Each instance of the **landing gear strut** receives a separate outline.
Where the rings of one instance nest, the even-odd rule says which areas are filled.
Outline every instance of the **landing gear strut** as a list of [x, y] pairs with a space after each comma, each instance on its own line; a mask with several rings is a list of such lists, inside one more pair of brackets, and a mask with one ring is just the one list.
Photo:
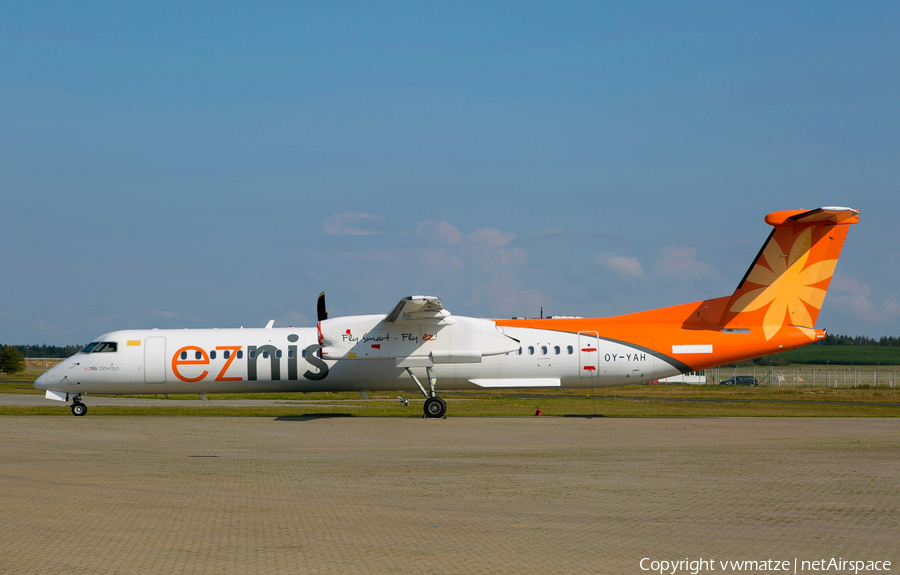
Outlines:
[[73, 395], [73, 401], [71, 405], [71, 411], [74, 416], [84, 416], [87, 411], [87, 407], [80, 400], [80, 395]]
[[446, 414], [446, 402], [441, 398], [437, 396], [435, 390], [436, 378], [431, 367], [426, 367], [426, 371], [429, 381], [430, 393], [426, 391], [411, 369], [407, 367], [406, 370], [425, 397], [426, 399], [424, 406], [424, 418], [444, 418]]

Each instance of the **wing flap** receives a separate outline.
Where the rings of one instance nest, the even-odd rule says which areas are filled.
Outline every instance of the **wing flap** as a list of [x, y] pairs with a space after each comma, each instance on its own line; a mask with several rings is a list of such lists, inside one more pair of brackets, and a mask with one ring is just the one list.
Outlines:
[[470, 382], [480, 387], [487, 388], [518, 388], [541, 387], [561, 387], [561, 380], [556, 378], [518, 378], [516, 379], [469, 379]]

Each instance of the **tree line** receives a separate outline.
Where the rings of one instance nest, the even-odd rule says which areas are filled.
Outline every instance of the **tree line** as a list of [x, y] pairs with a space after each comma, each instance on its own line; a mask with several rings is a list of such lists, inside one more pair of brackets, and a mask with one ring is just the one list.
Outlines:
[[8, 346], [17, 349], [22, 356], [28, 358], [66, 358], [73, 355], [85, 347], [82, 345], [73, 344], [75, 345], [58, 346], [43, 344], [39, 345], [13, 345]]
[[0, 372], [10, 374], [22, 373], [26, 367], [26, 358], [56, 358], [63, 359], [71, 356], [83, 349], [83, 345], [54, 346], [45, 344], [39, 345], [0, 345]]
[[827, 334], [825, 338], [814, 343], [813, 345], [835, 346], [839, 345], [844, 346], [849, 346], [853, 345], [860, 346], [873, 346], [900, 347], [900, 337], [894, 336], [882, 336], [877, 339], [864, 336], [852, 336], [837, 334]]

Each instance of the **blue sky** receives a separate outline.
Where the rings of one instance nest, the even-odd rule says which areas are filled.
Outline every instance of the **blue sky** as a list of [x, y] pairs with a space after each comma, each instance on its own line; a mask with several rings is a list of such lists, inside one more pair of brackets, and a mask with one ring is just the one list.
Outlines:
[[0, 343], [81, 343], [118, 328], [263, 326], [270, 317], [279, 325], [313, 325], [317, 293], [326, 290], [331, 314], [385, 313], [405, 294], [438, 295], [455, 314], [500, 317], [545, 314], [612, 315], [730, 294], [769, 233], [762, 217], [770, 211], [846, 204], [861, 210], [861, 223], [852, 230], [817, 325], [833, 332], [875, 336], [900, 333], [900, 89], [900, 8], [896, 3], [762, 2], [732, 3], [412, 3], [230, 4], [6, 3], [0, 11]]

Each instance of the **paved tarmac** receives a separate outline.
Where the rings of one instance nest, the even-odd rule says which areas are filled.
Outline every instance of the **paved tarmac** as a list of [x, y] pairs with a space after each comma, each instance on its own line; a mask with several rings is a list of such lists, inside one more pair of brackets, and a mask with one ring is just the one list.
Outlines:
[[727, 418], [719, 419], [516, 418], [450, 418], [446, 420], [305, 416], [272, 418], [89, 416], [83, 418], [0, 416], [0, 573], [642, 573], [640, 559], [789, 560], [849, 559], [893, 561], [892, 572], [900, 566], [900, 419]]

